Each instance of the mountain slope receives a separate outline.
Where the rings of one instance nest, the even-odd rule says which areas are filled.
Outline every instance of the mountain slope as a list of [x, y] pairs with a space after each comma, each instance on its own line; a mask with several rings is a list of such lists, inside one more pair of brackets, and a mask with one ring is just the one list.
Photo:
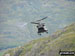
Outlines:
[[60, 30], [56, 32], [51, 36], [43, 38], [42, 38], [35, 40], [32, 41], [27, 44], [24, 45], [24, 46], [11, 49], [8, 50], [4, 55], [10, 54], [10, 56], [60, 56], [59, 53], [60, 49], [66, 51], [72, 51], [70, 50], [74, 51], [75, 49], [75, 23], [72, 24], [66, 27], [62, 30]]
[[[0, 0], [0, 50], [3, 50], [9, 48], [15, 47], [20, 45], [24, 45], [23, 44], [30, 41], [34, 39], [40, 38], [42, 36], [38, 36], [37, 31], [36, 25], [33, 25], [29, 23], [43, 18], [47, 16], [49, 17], [45, 20], [41, 22], [45, 23], [46, 26], [50, 35], [51, 34], [54, 32], [56, 32], [56, 30], [63, 28], [67, 25], [71, 24], [71, 23], [75, 22], [75, 1], [71, 0], [37, 0], [39, 1], [35, 0]], [[45, 36], [47, 36], [47, 34], [42, 34]]]

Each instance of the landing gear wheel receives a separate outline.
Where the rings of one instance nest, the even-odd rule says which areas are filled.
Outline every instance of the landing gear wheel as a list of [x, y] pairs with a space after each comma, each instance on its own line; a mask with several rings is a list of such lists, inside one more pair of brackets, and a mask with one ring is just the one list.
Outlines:
[[48, 30], [44, 31], [48, 34]]
[[44, 31], [48, 34], [48, 30]]

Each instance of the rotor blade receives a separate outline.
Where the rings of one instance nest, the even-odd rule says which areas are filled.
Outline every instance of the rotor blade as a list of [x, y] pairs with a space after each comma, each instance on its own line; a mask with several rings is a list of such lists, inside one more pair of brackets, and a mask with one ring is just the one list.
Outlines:
[[40, 21], [46, 19], [48, 17], [45, 17], [39, 20], [36, 21]]
[[24, 22], [26, 23], [21, 22], [17, 24], [18, 27], [23, 28], [29, 23]]
[[38, 24], [40, 23], [30, 22], [33, 24]]

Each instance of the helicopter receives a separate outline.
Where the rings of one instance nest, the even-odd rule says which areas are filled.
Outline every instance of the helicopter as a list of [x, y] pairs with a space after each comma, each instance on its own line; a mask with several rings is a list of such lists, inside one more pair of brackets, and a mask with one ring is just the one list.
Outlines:
[[48, 17], [45, 17], [41, 19], [34, 22], [31, 22], [31, 24], [36, 24], [38, 26], [36, 26], [38, 30], [37, 34], [38, 32], [38, 35], [42, 35], [40, 34], [45, 32], [48, 33], [48, 31], [45, 25], [45, 23], [40, 22]]

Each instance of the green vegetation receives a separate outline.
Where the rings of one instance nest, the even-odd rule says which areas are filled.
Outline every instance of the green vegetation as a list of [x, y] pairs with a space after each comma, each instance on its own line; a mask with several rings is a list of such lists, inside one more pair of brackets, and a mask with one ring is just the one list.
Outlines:
[[3, 54], [3, 52], [0, 52], [0, 56], [4, 55]]
[[[54, 35], [50, 37], [50, 36], [49, 37], [45, 37], [45, 38], [40, 38], [41, 39], [34, 40], [26, 44], [24, 46], [21, 47], [13, 48], [13, 49], [8, 50], [7, 52], [6, 51], [4, 55], [6, 54], [9, 53], [11, 56], [15, 56], [16, 55], [16, 56], [42, 56], [42, 55], [49, 56], [51, 55], [51, 56], [61, 56], [59, 55], [59, 50], [64, 50], [64, 51], [75, 51], [75, 23], [71, 24], [70, 26], [68, 26], [61, 30], [60, 30], [54, 33]], [[55, 36], [54, 38], [53, 36]], [[56, 37], [56, 38], [55, 38]]]
[[6, 50], [2, 50], [1, 52], [0, 50], [0, 56], [4, 56], [2, 55], [4, 54]]

